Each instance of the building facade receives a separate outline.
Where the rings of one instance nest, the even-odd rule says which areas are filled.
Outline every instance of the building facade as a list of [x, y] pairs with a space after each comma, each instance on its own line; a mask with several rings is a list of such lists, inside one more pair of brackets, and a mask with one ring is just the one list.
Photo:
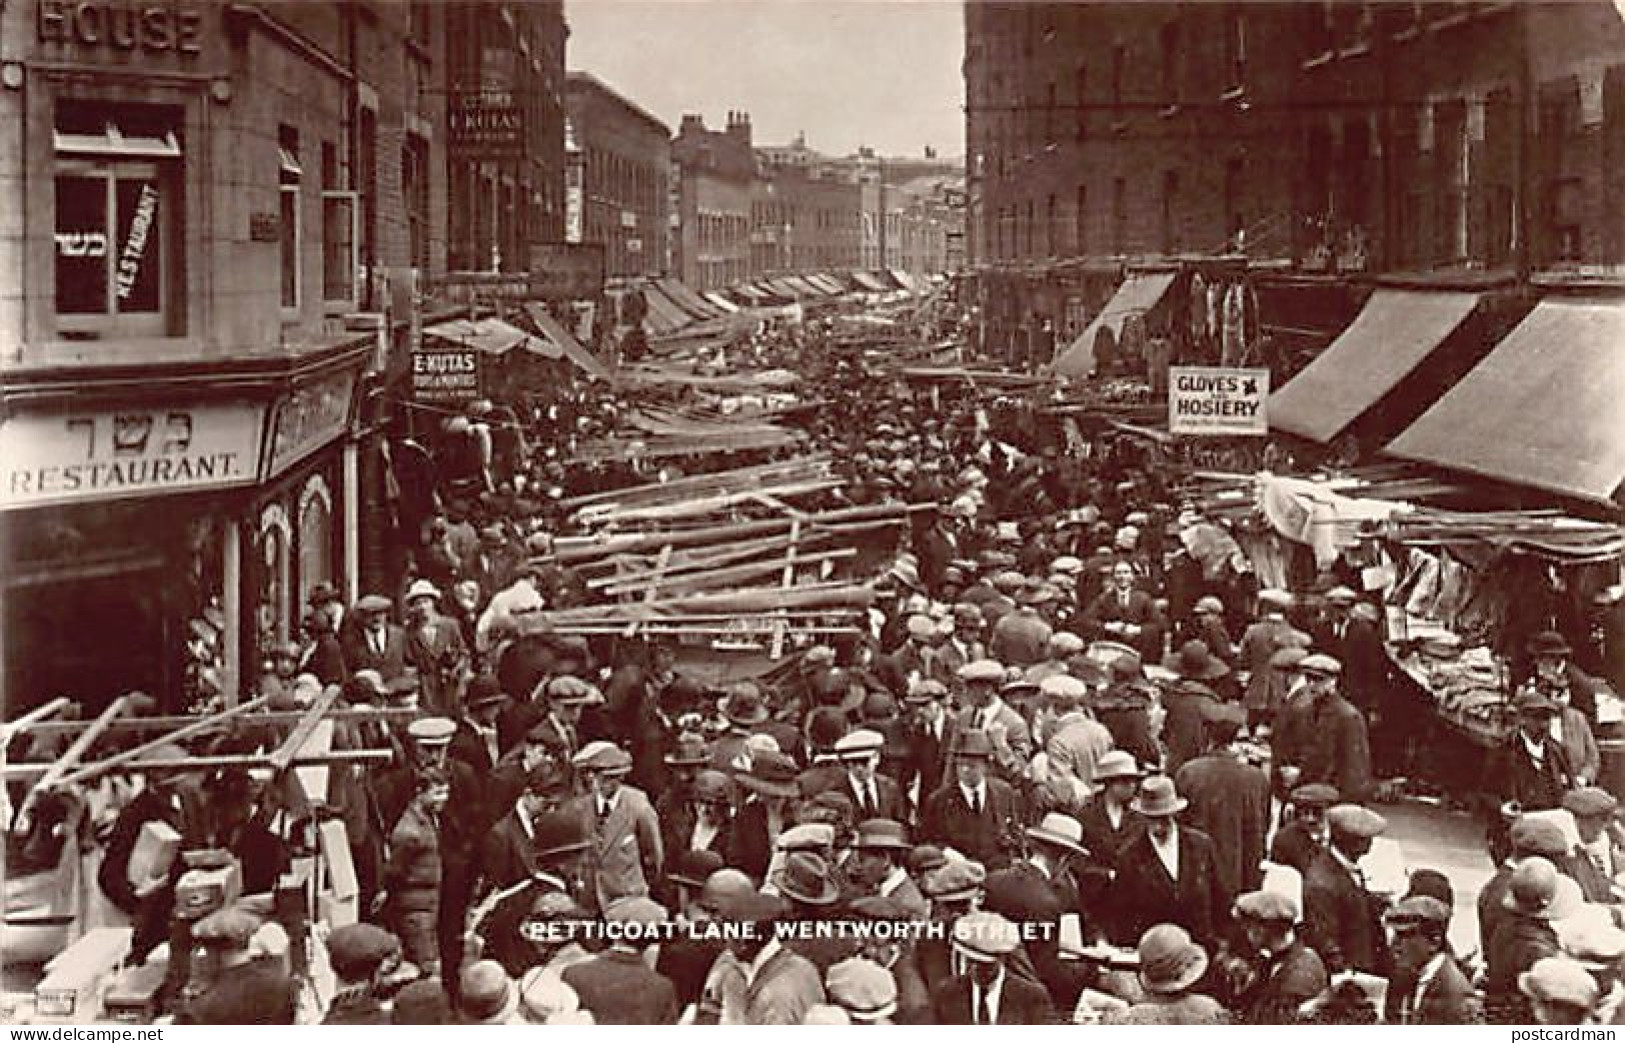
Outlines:
[[379, 572], [363, 546], [366, 521], [383, 499], [372, 402], [389, 354], [401, 287], [445, 260], [445, 166], [443, 101], [435, 89], [445, 36], [429, 4], [82, 4], [33, 0], [0, 7], [0, 269], [16, 275], [0, 287], [0, 461], [5, 549], [1, 699], [14, 711], [65, 693], [93, 708], [126, 691], [150, 691], [167, 704], [234, 696], [254, 680], [262, 653], [296, 635], [306, 597], [328, 582], [353, 599]]
[[529, 244], [565, 241], [565, 52], [569, 32], [561, 0], [536, 0], [524, 3], [493, 0], [454, 0], [444, 4], [415, 4], [426, 12], [420, 17], [444, 19], [446, 39], [444, 85], [448, 125], [449, 265], [454, 271], [525, 272], [530, 268]]
[[673, 178], [677, 186], [677, 236], [675, 244], [675, 271], [684, 283], [699, 290], [723, 289], [753, 276], [751, 232], [757, 174], [756, 157], [752, 146], [749, 114], [730, 111], [725, 130], [708, 130], [701, 115], [685, 114], [671, 146]]
[[568, 77], [567, 108], [573, 140], [581, 155], [582, 172], [581, 199], [582, 242], [602, 244], [605, 249], [606, 273], [610, 278], [665, 275], [669, 246], [668, 180], [671, 166], [671, 134], [661, 121], [590, 74], [573, 70]]
[[775, 166], [764, 161], [762, 177], [757, 181], [752, 216], [752, 274], [771, 275], [856, 269], [862, 262], [861, 186], [841, 176], [841, 172], [827, 165], [786, 164]]

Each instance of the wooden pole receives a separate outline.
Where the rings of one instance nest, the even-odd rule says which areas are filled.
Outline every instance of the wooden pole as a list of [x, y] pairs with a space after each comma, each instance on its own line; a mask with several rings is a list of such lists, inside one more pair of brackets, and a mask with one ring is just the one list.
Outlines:
[[14, 721], [0, 723], [0, 746], [8, 743], [15, 735], [28, 731], [36, 724], [56, 715], [72, 703], [67, 697], [57, 697], [49, 702], [30, 711]]
[[[181, 728], [195, 723], [200, 719], [194, 715], [171, 715], [154, 717], [127, 717], [111, 722], [106, 730], [106, 734], [117, 734]], [[329, 711], [328, 718], [337, 721], [367, 721], [381, 718], [387, 720], [408, 720], [416, 716], [418, 711], [408, 708], [369, 707], [363, 706]], [[294, 725], [304, 717], [304, 710], [294, 711], [277, 711], [247, 714], [243, 719], [243, 723], [254, 726]], [[30, 730], [31, 734], [52, 735], [82, 731], [90, 725], [87, 721], [45, 721], [34, 725]]]
[[95, 764], [83, 767], [65, 776], [58, 781], [58, 785], [67, 786], [94, 778], [139, 758], [145, 754], [166, 745], [175, 744], [228, 723], [233, 719], [268, 704], [268, 697], [259, 697], [252, 701], [210, 716]]
[[[103, 733], [111, 722], [125, 711], [129, 702], [129, 696], [118, 696], [86, 730], [79, 735], [65, 752], [52, 763], [46, 766], [38, 779], [30, 789], [12, 825], [18, 833], [25, 833], [29, 830], [31, 810], [41, 793], [49, 791], [64, 775], [75, 767], [83, 755]], [[15, 768], [8, 765], [6, 769], [8, 774]]]
[[[272, 767], [269, 754], [241, 754], [197, 757], [139, 762], [131, 766], [129, 770], [145, 773], [158, 772], [188, 772], [231, 767]], [[323, 754], [293, 757], [288, 763], [289, 767], [315, 766], [348, 763], [382, 763], [391, 760], [395, 754], [392, 750], [370, 749], [366, 750], [334, 751]], [[13, 764], [5, 769], [5, 779], [33, 777], [49, 771], [51, 765], [39, 764]]]
[[271, 766], [278, 772], [284, 771], [292, 764], [318, 724], [340, 695], [341, 689], [337, 686], [330, 686], [317, 701], [310, 706], [279, 749], [272, 753], [269, 759]]

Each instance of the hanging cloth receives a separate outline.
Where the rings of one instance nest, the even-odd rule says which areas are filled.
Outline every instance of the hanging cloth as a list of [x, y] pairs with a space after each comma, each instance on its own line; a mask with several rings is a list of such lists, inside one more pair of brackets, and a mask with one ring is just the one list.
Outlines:
[[1243, 296], [1240, 283], [1231, 285], [1225, 292], [1222, 303], [1221, 366], [1234, 366], [1240, 363], [1243, 346]]

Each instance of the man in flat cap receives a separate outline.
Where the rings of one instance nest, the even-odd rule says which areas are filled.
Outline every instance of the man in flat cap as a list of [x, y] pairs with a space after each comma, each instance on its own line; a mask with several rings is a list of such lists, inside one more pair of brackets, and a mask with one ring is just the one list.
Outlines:
[[953, 777], [926, 799], [920, 818], [920, 839], [947, 845], [988, 866], [997, 867], [1007, 864], [1016, 845], [1016, 829], [1022, 817], [1022, 799], [1009, 784], [990, 775], [989, 766], [995, 747], [985, 732], [969, 729], [959, 731], [953, 757]]
[[599, 910], [607, 910], [616, 899], [649, 896], [650, 882], [662, 880], [664, 857], [659, 825], [646, 793], [623, 783], [632, 766], [629, 754], [607, 741], [590, 742], [571, 760], [578, 777], [585, 778], [588, 789], [569, 807], [587, 823], [594, 837], [593, 858], [593, 894]]
[[1084, 681], [1068, 674], [1057, 674], [1046, 678], [1039, 685], [1049, 722], [1042, 736], [1053, 780], [1058, 776], [1052, 788], [1059, 789], [1065, 807], [1081, 810], [1095, 793], [1096, 767], [1099, 761], [1113, 746], [1113, 738], [1109, 730], [1088, 712], [1088, 687]]
[[1493, 850], [1500, 846], [1499, 838], [1506, 826], [1505, 808], [1511, 805], [1524, 812], [1559, 808], [1567, 791], [1581, 787], [1565, 749], [1551, 734], [1551, 724], [1560, 709], [1544, 692], [1526, 688], [1513, 698], [1517, 724], [1511, 735], [1485, 760], [1481, 791], [1490, 797], [1482, 808]]
[[660, 937], [654, 933], [670, 920], [666, 909], [647, 897], [626, 897], [617, 899], [606, 909], [603, 917], [614, 933], [607, 951], [564, 970], [561, 979], [579, 995], [581, 1007], [593, 1013], [597, 1025], [675, 1025], [679, 1013], [674, 983], [648, 966], [645, 953]]
[[960, 732], [974, 729], [983, 733], [992, 745], [991, 765], [1003, 780], [1014, 783], [1022, 778], [1033, 750], [1029, 727], [1019, 713], [1001, 699], [1000, 690], [1006, 678], [1003, 665], [993, 660], [977, 660], [961, 668], [958, 676], [964, 687], [966, 708], [961, 712], [958, 723]]
[[1264, 770], [1244, 761], [1235, 744], [1245, 722], [1245, 711], [1235, 703], [1205, 706], [1204, 721], [1208, 752], [1184, 763], [1175, 774], [1177, 789], [1190, 803], [1185, 821], [1208, 835], [1214, 842], [1220, 878], [1227, 893], [1238, 894], [1258, 888], [1263, 878], [1259, 866], [1265, 855], [1265, 838], [1269, 823], [1270, 803], [1269, 776]]
[[729, 942], [730, 951], [745, 971], [745, 986], [737, 1015], [724, 1009], [722, 1024], [779, 1025], [799, 1025], [807, 1010], [825, 1001], [822, 975], [812, 962], [783, 944], [775, 937], [771, 925], [786, 915], [787, 906], [783, 899], [752, 891], [739, 896], [723, 909], [723, 916], [738, 923], [754, 925], [750, 937], [737, 937]]
[[201, 1025], [294, 1024], [297, 1004], [297, 986], [279, 959], [255, 959], [249, 943], [262, 924], [261, 918], [239, 907], [227, 906], [200, 919], [192, 928], [192, 939], [204, 950], [202, 977], [211, 983], [178, 1014], [176, 1023]]
[[1345, 801], [1357, 802], [1366, 799], [1373, 784], [1367, 723], [1365, 717], [1346, 699], [1339, 688], [1343, 665], [1331, 657], [1317, 652], [1304, 658], [1298, 668], [1309, 684], [1304, 699], [1291, 705], [1281, 716], [1274, 751], [1278, 764], [1299, 769], [1300, 783], [1320, 782], [1336, 787]]
[[935, 1025], [1041, 1025], [1055, 1022], [1054, 1006], [1042, 987], [1007, 972], [1007, 962], [1021, 945], [1016, 925], [997, 913], [977, 912], [959, 918], [952, 927], [952, 950], [963, 962], [964, 972], [939, 981], [932, 999]]
[[1245, 629], [1239, 643], [1235, 667], [1249, 676], [1244, 702], [1255, 722], [1265, 722], [1278, 708], [1280, 694], [1269, 665], [1272, 655], [1282, 647], [1282, 640], [1295, 630], [1284, 614], [1291, 604], [1291, 595], [1284, 591], [1271, 588], [1259, 592], [1258, 599], [1258, 618]]
[[1302, 911], [1297, 898], [1274, 891], [1251, 891], [1237, 897], [1233, 907], [1233, 919], [1245, 944], [1238, 953], [1225, 953], [1217, 962], [1226, 985], [1226, 1003], [1241, 1024], [1270, 1025], [1295, 1023], [1300, 1005], [1324, 993], [1330, 982], [1323, 960], [1296, 935]]
[[1307, 942], [1320, 954], [1333, 974], [1353, 969], [1380, 976], [1387, 974], [1388, 954], [1380, 921], [1378, 900], [1367, 888], [1364, 872], [1357, 863], [1371, 848], [1373, 839], [1383, 833], [1387, 824], [1381, 816], [1360, 805], [1345, 803], [1331, 808], [1327, 816], [1330, 835], [1329, 846], [1312, 861], [1303, 883]]
[[1287, 807], [1283, 809], [1283, 820], [1270, 842], [1268, 856], [1270, 861], [1296, 869], [1301, 874], [1306, 874], [1311, 862], [1329, 843], [1329, 831], [1326, 821], [1327, 809], [1341, 802], [1341, 796], [1334, 787], [1321, 783], [1311, 783], [1294, 787], [1288, 795]]
[[352, 674], [362, 670], [375, 670], [386, 684], [404, 673], [409, 663], [407, 634], [404, 628], [389, 619], [393, 607], [389, 599], [377, 594], [369, 594], [359, 599], [340, 635], [346, 669]]
[[416, 775], [416, 794], [389, 834], [388, 859], [384, 869], [382, 918], [400, 935], [408, 959], [430, 977], [437, 973], [440, 958], [437, 937], [443, 870], [441, 850], [441, 822], [450, 794], [450, 778], [443, 768], [427, 768]]
[[[322, 1025], [378, 1025], [391, 1023], [390, 1014], [381, 1001], [379, 990], [384, 978], [397, 965], [402, 954], [401, 944], [393, 934], [369, 922], [338, 926], [327, 939], [329, 963], [334, 973], [337, 987]], [[435, 970], [424, 970], [425, 977], [435, 977]]]
[[902, 774], [897, 780], [906, 792], [915, 791], [915, 801], [921, 805], [942, 783], [958, 728], [958, 718], [947, 710], [948, 688], [939, 682], [923, 681], [909, 689], [903, 701], [909, 713], [905, 736], [908, 751], [904, 760]]
[[[1616, 876], [1625, 871], [1625, 832], [1617, 822], [1618, 800], [1606, 790], [1594, 786], [1573, 790], [1565, 795], [1563, 805], [1573, 815], [1580, 837], [1580, 853], [1595, 871], [1597, 877], [1611, 885]], [[1588, 894], [1589, 901], [1613, 901], [1612, 897], [1594, 897]]]
[[1451, 954], [1447, 940], [1451, 910], [1436, 898], [1415, 895], [1401, 901], [1383, 916], [1390, 934], [1393, 971], [1386, 996], [1384, 1019], [1390, 1025], [1462, 1025], [1483, 1023], [1483, 1008], [1472, 985]]

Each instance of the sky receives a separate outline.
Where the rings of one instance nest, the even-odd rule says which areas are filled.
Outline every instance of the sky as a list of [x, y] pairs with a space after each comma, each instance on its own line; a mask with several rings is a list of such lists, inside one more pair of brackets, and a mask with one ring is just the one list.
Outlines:
[[964, 130], [962, 105], [963, 8], [959, 0], [567, 0], [567, 67], [589, 72], [666, 122], [675, 134], [683, 113], [699, 112], [712, 130], [724, 127], [730, 110], [749, 112], [755, 145], [785, 145], [803, 131], [809, 147], [828, 155], [847, 155], [866, 144], [889, 156], [921, 156], [928, 144], [944, 157], [963, 155]]

